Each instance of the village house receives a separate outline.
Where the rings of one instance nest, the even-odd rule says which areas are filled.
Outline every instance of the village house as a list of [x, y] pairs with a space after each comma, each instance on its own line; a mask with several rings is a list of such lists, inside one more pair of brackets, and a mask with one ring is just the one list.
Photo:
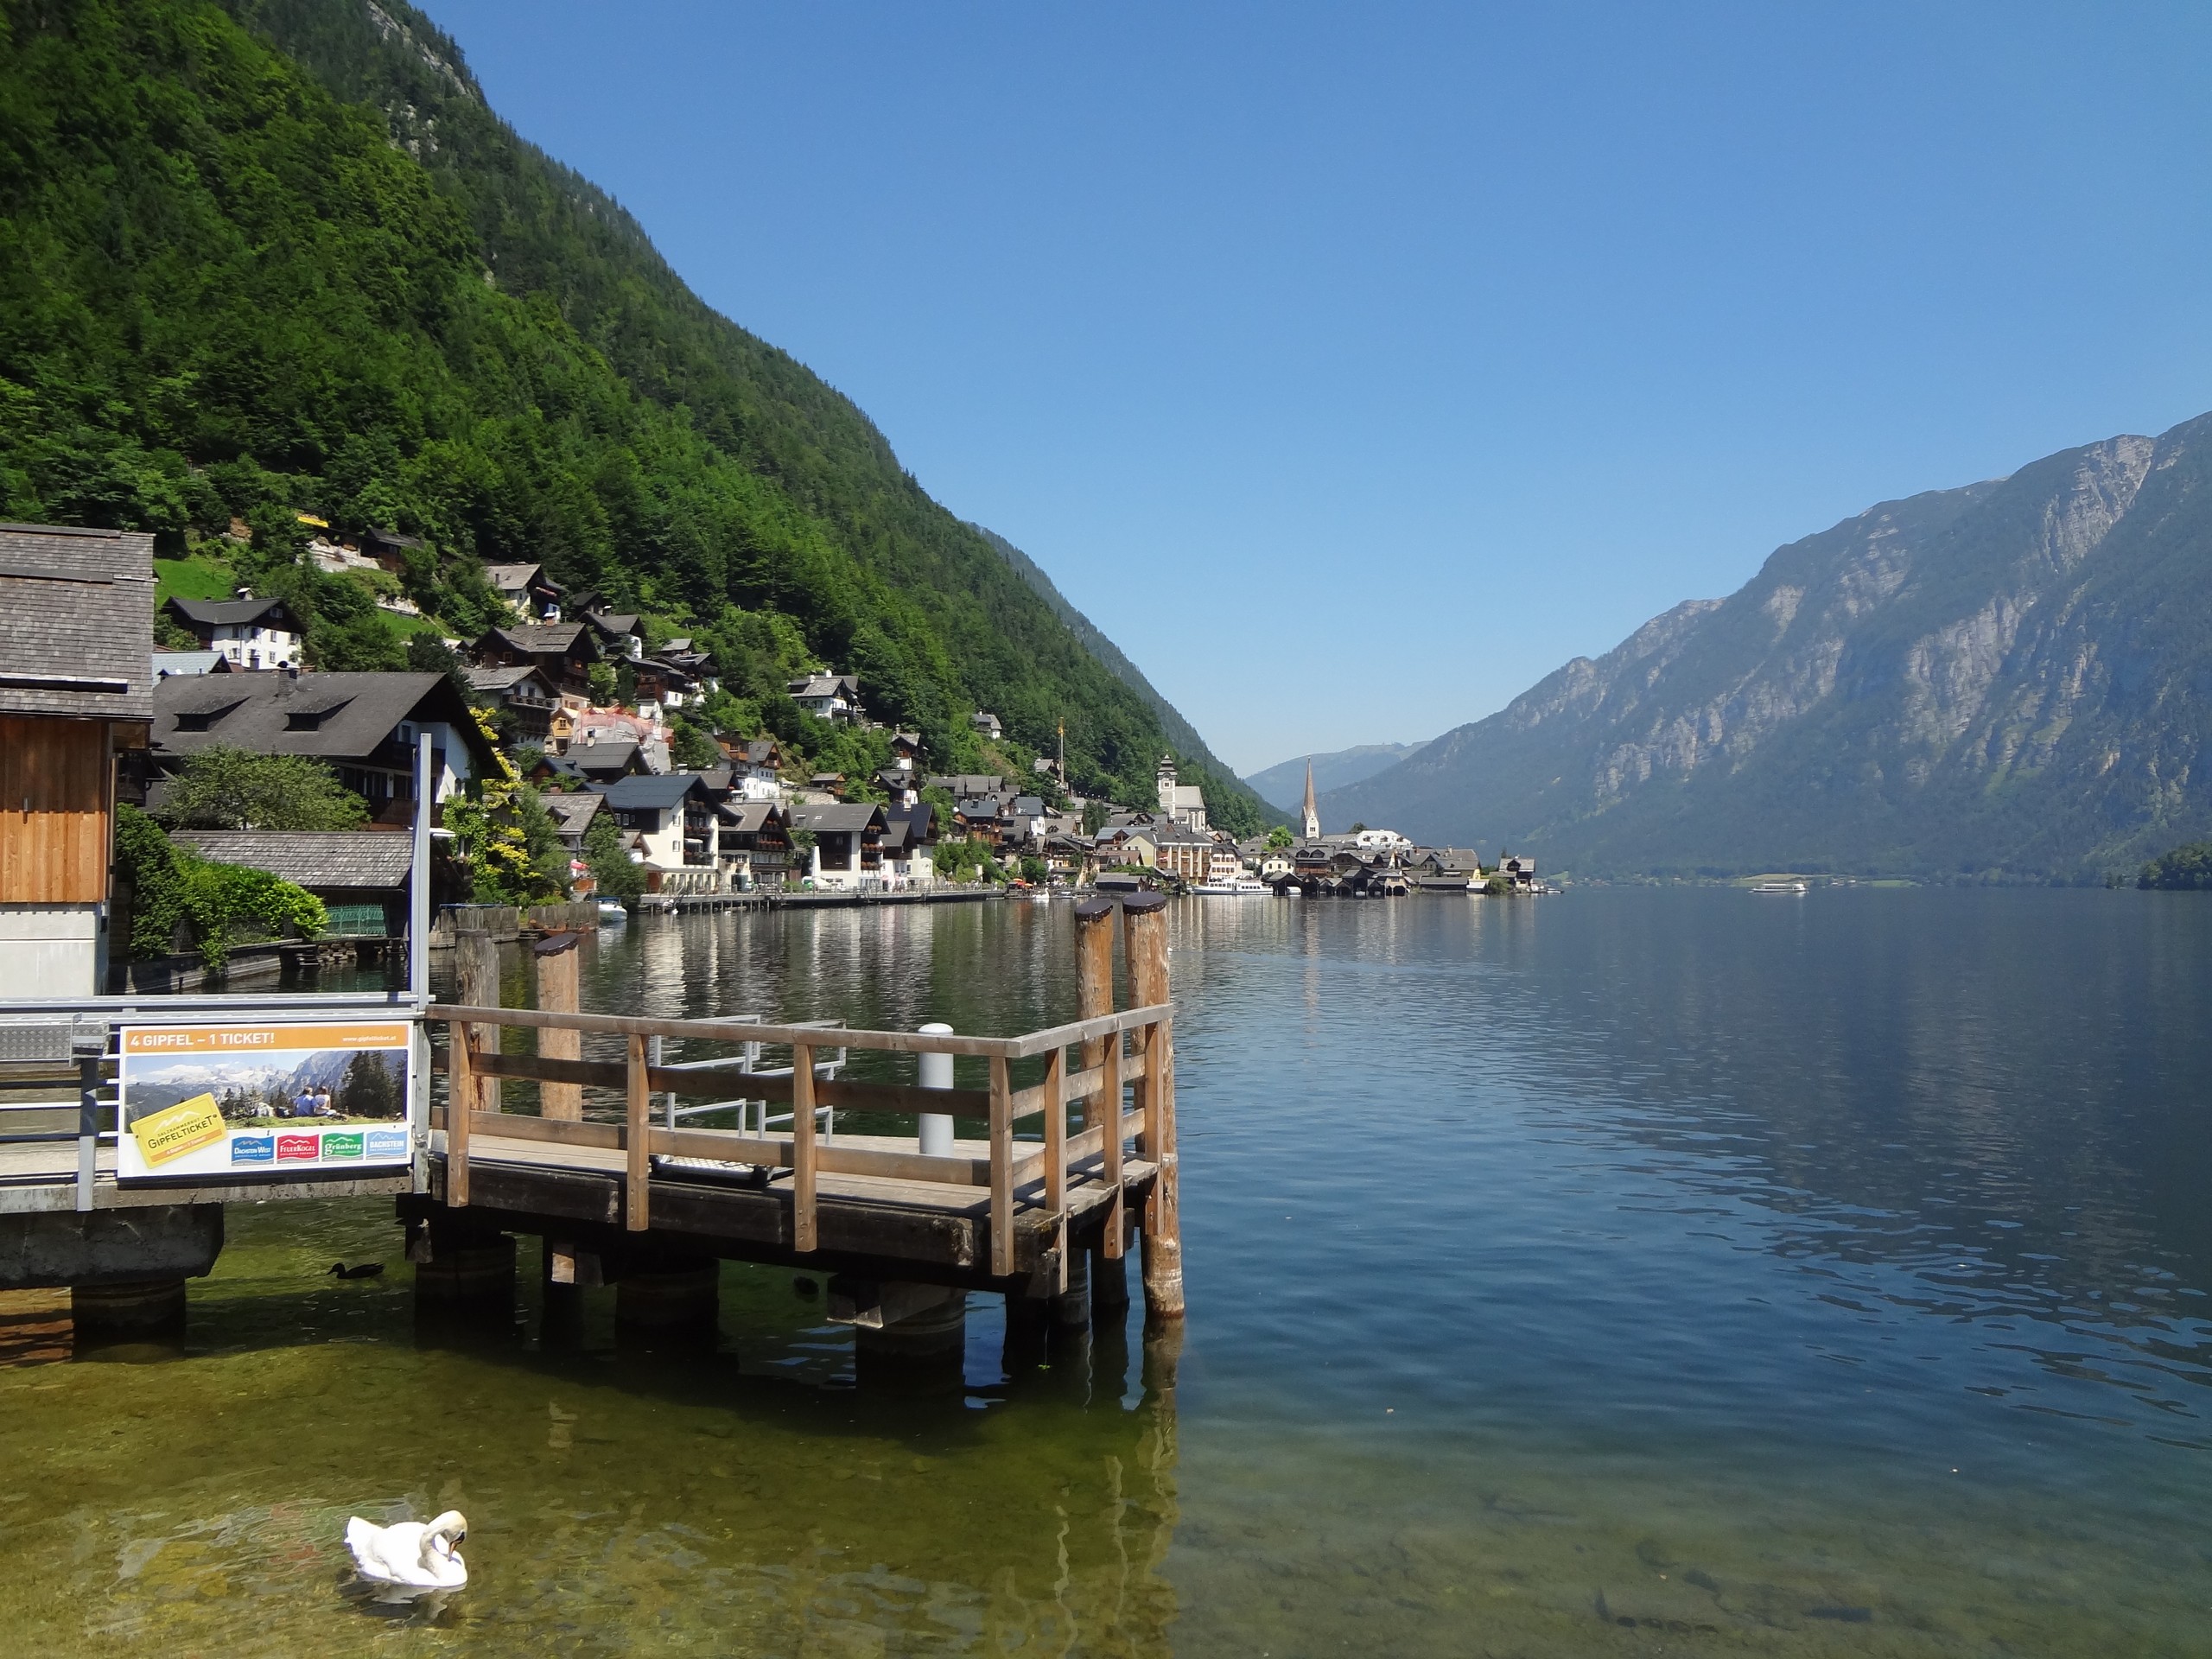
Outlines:
[[783, 887], [791, 868], [791, 845], [782, 809], [773, 801], [725, 800], [716, 809], [719, 829], [718, 860], [725, 888], [738, 891]]
[[1003, 777], [994, 774], [938, 774], [926, 777], [924, 786], [932, 789], [941, 789], [956, 798], [996, 797], [1005, 791], [1007, 780]]
[[1154, 867], [1191, 883], [1205, 882], [1211, 875], [1215, 842], [1211, 836], [1189, 827], [1186, 823], [1171, 821], [1154, 824], [1147, 832], [1155, 849]]
[[1005, 833], [1008, 840], [1025, 844], [1040, 842], [1047, 832], [1050, 813], [1043, 798], [1032, 795], [1020, 795], [1014, 798], [1008, 811]]
[[556, 716], [563, 728], [563, 739], [573, 732], [573, 719], [563, 709], [556, 690], [537, 667], [503, 666], [465, 671], [478, 705], [507, 715], [505, 723], [512, 734], [507, 741], [552, 748]]
[[819, 719], [849, 722], [861, 718], [861, 707], [856, 677], [823, 672], [790, 681], [786, 689], [792, 700], [806, 713]]
[[908, 732], [893, 732], [890, 742], [893, 767], [911, 775], [917, 771], [922, 753], [922, 744], [918, 734]]
[[527, 624], [558, 622], [564, 589], [546, 575], [542, 565], [536, 563], [496, 563], [482, 567], [486, 582], [507, 606], [518, 622]]
[[699, 893], [720, 890], [716, 804], [706, 782], [696, 774], [680, 773], [663, 776], [629, 776], [593, 786], [605, 797], [605, 810], [612, 813], [634, 861], [644, 867], [652, 892]]
[[1401, 863], [1407, 879], [1422, 891], [1461, 892], [1481, 888], [1485, 878], [1476, 851], [1465, 849], [1443, 848], [1421, 850]]
[[880, 844], [881, 874], [887, 888], [931, 888], [936, 883], [934, 862], [935, 826], [933, 809], [925, 804], [911, 803], [904, 806], [885, 809], [886, 827]]
[[281, 599], [257, 599], [243, 591], [238, 597], [226, 601], [200, 601], [171, 597], [164, 608], [167, 614], [194, 634], [201, 648], [222, 655], [235, 666], [250, 670], [276, 669], [297, 664], [304, 635], [301, 626]]
[[1532, 892], [1537, 885], [1535, 861], [1531, 856], [1506, 855], [1501, 857], [1497, 874], [1517, 891]]
[[719, 734], [715, 741], [732, 772], [731, 791], [742, 798], [753, 801], [780, 801], [782, 798], [780, 774], [782, 758], [779, 745], [772, 738], [738, 739]]
[[568, 622], [493, 627], [475, 642], [470, 653], [479, 667], [536, 667], [545, 681], [563, 695], [589, 696], [589, 670], [602, 658], [590, 630], [582, 623]]
[[586, 837], [594, 819], [604, 808], [605, 797], [594, 790], [583, 789], [567, 793], [550, 792], [540, 795], [540, 803], [552, 819], [557, 834], [574, 861], [582, 859]]
[[639, 617], [635, 613], [618, 613], [588, 607], [581, 612], [583, 622], [607, 656], [637, 661], [645, 656], [645, 639], [639, 629]]
[[153, 537], [148, 533], [22, 525], [0, 525], [0, 795], [9, 825], [0, 842], [0, 998], [90, 996], [105, 989], [112, 912], [110, 878], [118, 754], [145, 747], [152, 711]]
[[874, 780], [878, 786], [883, 789], [890, 804], [903, 807], [914, 805], [919, 798], [914, 774], [910, 771], [904, 771], [895, 767], [887, 767], [876, 774]]
[[1003, 734], [1001, 723], [996, 715], [977, 709], [970, 717], [971, 727], [981, 734], [993, 741], [998, 741]]
[[163, 771], [173, 772], [198, 750], [218, 743], [262, 754], [296, 754], [324, 761], [342, 784], [364, 798], [376, 822], [401, 828], [414, 821], [416, 738], [427, 731], [432, 741], [433, 800], [442, 803], [477, 776], [498, 775], [499, 758], [466, 703], [444, 676], [430, 672], [300, 673], [283, 671], [171, 678], [154, 687], [151, 759]]
[[153, 677], [157, 680], [175, 676], [190, 676], [239, 671], [231, 659], [219, 652], [210, 650], [178, 651], [156, 649], [150, 656]]
[[589, 785], [609, 783], [626, 777], [655, 775], [639, 744], [632, 740], [610, 739], [600, 741], [572, 744], [561, 758], [566, 767]]
[[1151, 823], [1109, 825], [1099, 831], [1094, 842], [1096, 865], [1100, 870], [1132, 865], [1151, 869], [1158, 866], [1158, 831]]
[[1227, 837], [1217, 837], [1214, 841], [1209, 860], [1206, 881], [1211, 884], [1228, 885], [1244, 880], [1248, 873], [1245, 860], [1234, 842]]
[[787, 816], [791, 830], [811, 832], [815, 839], [809, 872], [817, 890], [844, 891], [872, 890], [881, 883], [881, 843], [887, 824], [883, 809], [867, 803], [821, 804], [790, 808]]

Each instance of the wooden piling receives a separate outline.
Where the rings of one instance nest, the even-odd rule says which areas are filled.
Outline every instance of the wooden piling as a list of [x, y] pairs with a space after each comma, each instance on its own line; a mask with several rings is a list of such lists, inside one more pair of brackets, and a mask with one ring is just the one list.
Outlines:
[[[1096, 898], [1084, 900], [1075, 908], [1078, 1020], [1087, 1020], [1113, 1012], [1113, 944], [1115, 906], [1110, 899]], [[1083, 1044], [1081, 1064], [1086, 1069], [1096, 1068], [1103, 1061], [1106, 1040], [1094, 1039]], [[1106, 1103], [1096, 1094], [1085, 1100], [1085, 1128], [1106, 1122]]]
[[[1179, 1198], [1174, 1105], [1172, 1021], [1163, 1020], [1152, 1028], [1146, 1043], [1145, 1113], [1145, 1155], [1158, 1165], [1158, 1173], [1145, 1206], [1143, 1223], [1143, 1276], [1147, 1316], [1173, 1320], [1184, 1317], [1185, 1303], [1179, 1232]], [[1171, 997], [1165, 900], [1157, 894], [1137, 894], [1123, 905], [1124, 946], [1134, 1000], [1140, 1007], [1168, 1003]]]
[[644, 1231], [650, 1228], [650, 1142], [652, 1097], [645, 1037], [632, 1034], [628, 1038], [626, 1077], [626, 1220], [627, 1231]]
[[813, 1049], [809, 1046], [792, 1046], [792, 1192], [793, 1198], [792, 1249], [798, 1253], [811, 1253], [818, 1248], [816, 1100]]
[[[577, 948], [582, 934], [569, 931], [550, 934], [532, 946], [537, 1007], [543, 1011], [573, 1013], [580, 1010], [580, 952]], [[540, 1084], [540, 1112], [543, 1118], [581, 1122], [583, 1113], [582, 1084], [550, 1082]], [[563, 1060], [582, 1060], [582, 1033], [575, 1029], [550, 1027], [539, 1029], [537, 1049], [542, 1058]]]
[[[498, 944], [489, 930], [460, 930], [455, 934], [457, 995], [461, 1005], [482, 1007], [499, 1007], [503, 1002]], [[502, 1050], [502, 1029], [497, 1026], [473, 1025], [467, 1028], [474, 1055], [497, 1054]], [[499, 1080], [480, 1072], [476, 1079], [476, 1109], [494, 1113], [501, 1109]]]
[[[1111, 1124], [1112, 1129], [1103, 1135], [1103, 1173], [1113, 1195], [1095, 1252], [1103, 1262], [1118, 1263], [1123, 1253], [1124, 1224], [1122, 1197], [1122, 1139], [1118, 1129], [1123, 1093], [1120, 1082], [1122, 1039], [1118, 1033], [1110, 1038], [1089, 1040], [1081, 1046], [1084, 1069], [1106, 1069], [1103, 1088], [1084, 1099], [1085, 1129]], [[1114, 1012], [1113, 955], [1116, 906], [1110, 899], [1095, 897], [1080, 902], [1076, 910], [1078, 1020], [1087, 1020]], [[1094, 1279], [1104, 1276], [1094, 1270]]]

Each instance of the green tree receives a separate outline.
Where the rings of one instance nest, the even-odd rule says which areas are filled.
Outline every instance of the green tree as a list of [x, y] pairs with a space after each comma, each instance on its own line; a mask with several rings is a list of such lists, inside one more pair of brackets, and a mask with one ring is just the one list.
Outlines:
[[2144, 867], [2136, 884], [2141, 889], [2190, 890], [2212, 889], [2212, 842], [2202, 842], [2175, 848]]
[[221, 969], [233, 944], [247, 935], [312, 937], [327, 926], [327, 912], [320, 900], [301, 887], [259, 870], [212, 861], [171, 841], [151, 817], [127, 803], [117, 809], [117, 862], [130, 890], [131, 916], [128, 950], [133, 960], [169, 955], [181, 939], [198, 950], [208, 968]]
[[357, 828], [369, 817], [365, 801], [340, 783], [334, 772], [322, 762], [303, 756], [255, 754], [230, 745], [211, 744], [192, 753], [168, 784], [159, 809], [162, 821], [175, 828], [287, 830], [340, 830]]
[[632, 899], [645, 891], [645, 874], [630, 857], [625, 834], [613, 820], [610, 810], [603, 808], [593, 818], [584, 836], [584, 859], [594, 877], [596, 892], [602, 898], [623, 900]]
[[696, 771], [710, 770], [721, 763], [722, 757], [711, 736], [687, 721], [677, 719], [671, 723], [671, 755], [675, 765], [681, 768]]
[[619, 689], [617, 674], [613, 666], [602, 661], [592, 663], [587, 671], [587, 681], [594, 706], [610, 707], [615, 703]]
[[1275, 851], [1286, 850], [1294, 844], [1294, 838], [1287, 827], [1278, 824], [1269, 830], [1264, 844], [1267, 849]]

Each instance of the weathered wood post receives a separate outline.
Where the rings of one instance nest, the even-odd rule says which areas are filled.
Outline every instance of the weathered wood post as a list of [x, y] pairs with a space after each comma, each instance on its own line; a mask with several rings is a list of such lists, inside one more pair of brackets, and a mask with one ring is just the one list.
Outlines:
[[[549, 934], [533, 945], [537, 1005], [541, 1011], [574, 1013], [580, 1008], [580, 932], [565, 931]], [[549, 1119], [579, 1121], [582, 1118], [582, 1085], [572, 1083], [545, 1082], [540, 1084], [541, 1116]], [[572, 1060], [582, 1059], [582, 1033], [575, 1030], [546, 1027], [537, 1030], [537, 1052], [542, 1058]]]
[[[1122, 1106], [1118, 1058], [1122, 1038], [1091, 1039], [1082, 1046], [1082, 1065], [1089, 1072], [1106, 1065], [1109, 1042], [1116, 1063], [1101, 1090], [1084, 1098], [1085, 1129], [1105, 1125], [1102, 1173], [1112, 1188], [1112, 1196], [1086, 1265], [1091, 1306], [1101, 1315], [1119, 1314], [1129, 1304], [1124, 1259], [1125, 1222], [1122, 1196], [1119, 1118]], [[1116, 907], [1110, 899], [1096, 897], [1081, 901], [1076, 910], [1078, 1020], [1089, 1020], [1114, 1011], [1113, 958]]]
[[[1147, 1317], [1171, 1319], [1184, 1317], [1185, 1303], [1179, 1232], [1179, 1172], [1174, 1107], [1172, 1021], [1164, 1021], [1153, 1027], [1145, 1049], [1147, 1131], [1144, 1153], [1158, 1169], [1143, 1217], [1143, 1276]], [[1171, 997], [1165, 899], [1154, 893], [1131, 896], [1123, 905], [1124, 945], [1135, 1004], [1141, 1007], [1166, 1004]]]
[[[498, 1008], [503, 1003], [498, 947], [493, 934], [486, 929], [467, 929], [456, 931], [456, 996], [462, 1006]], [[473, 1055], [496, 1054], [501, 1051], [501, 1027], [469, 1024], [463, 1033]], [[487, 1111], [500, 1110], [499, 1080], [476, 1073], [474, 1109]]]

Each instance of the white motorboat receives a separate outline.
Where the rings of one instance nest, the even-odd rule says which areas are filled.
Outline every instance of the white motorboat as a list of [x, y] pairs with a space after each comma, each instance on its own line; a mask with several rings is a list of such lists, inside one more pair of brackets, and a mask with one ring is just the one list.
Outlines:
[[597, 907], [598, 916], [602, 925], [626, 924], [629, 918], [627, 909], [617, 900], [603, 899], [598, 902]]

